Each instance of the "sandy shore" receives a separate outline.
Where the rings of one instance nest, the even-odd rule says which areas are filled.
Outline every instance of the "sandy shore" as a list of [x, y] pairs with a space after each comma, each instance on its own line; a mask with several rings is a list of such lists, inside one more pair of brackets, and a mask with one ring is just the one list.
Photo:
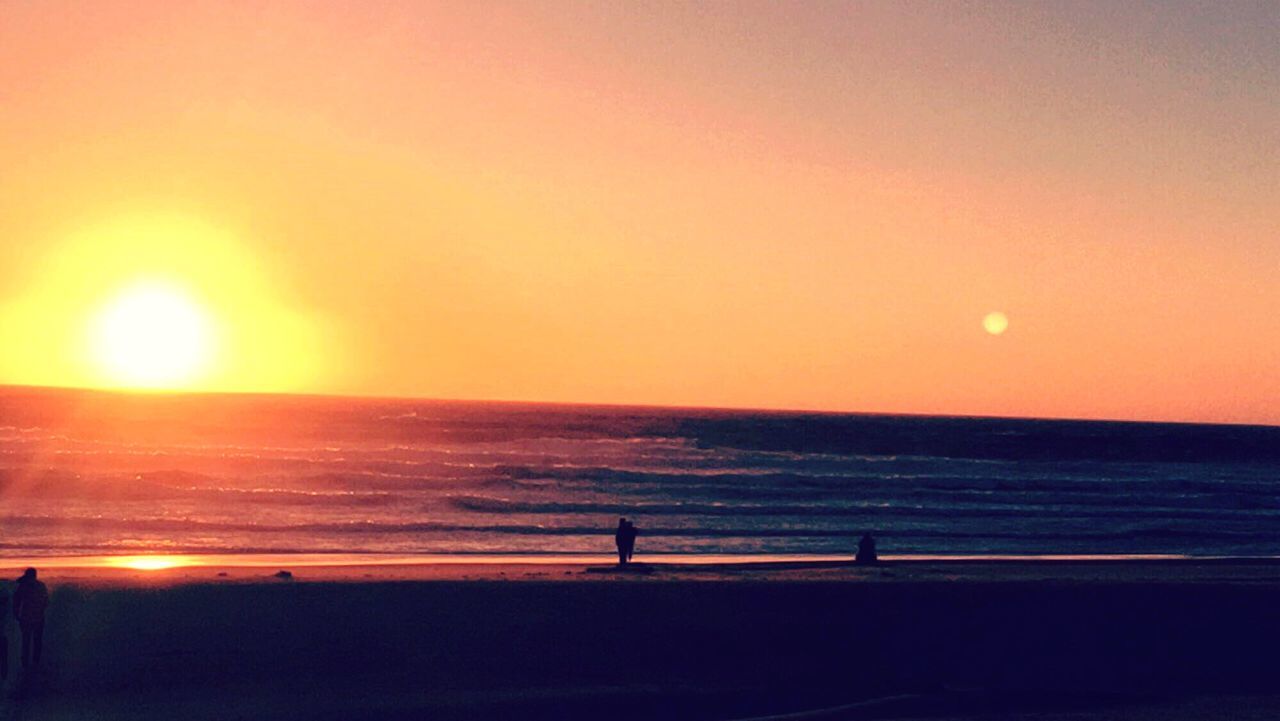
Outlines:
[[[1, 718], [660, 718], [733, 719], [837, 707], [811, 718], [1211, 718], [1225, 708], [1272, 709], [1280, 664], [1280, 565], [1273, 561], [896, 562], [869, 569], [831, 561], [651, 565], [646, 573], [617, 573], [607, 565], [513, 563], [292, 566], [290, 579], [276, 578], [277, 564], [180, 567], [151, 571], [112, 567], [48, 567], [43, 574], [53, 594], [43, 668], [33, 674], [14, 673], [4, 686]], [[16, 660], [17, 630], [9, 623], [11, 659]], [[1193, 697], [1213, 695], [1236, 700], [1208, 704]], [[1112, 715], [1073, 716], [1081, 707]], [[18, 570], [2, 562], [0, 573], [12, 579]]]
[[1280, 582], [1280, 558], [1218, 558], [1090, 556], [1002, 557], [887, 557], [876, 567], [857, 566], [848, 558], [828, 556], [645, 556], [637, 566], [641, 573], [619, 573], [611, 556], [458, 556], [347, 554], [249, 554], [139, 555], [32, 558], [0, 558], [0, 579], [16, 577], [25, 566], [38, 566], [49, 583], [85, 587], [167, 586], [185, 584], [275, 581], [274, 573], [285, 570], [295, 582], [518, 580], [597, 581], [604, 579], [662, 581], [829, 581], [866, 583], [940, 581], [950, 582], [1033, 581], [1252, 583]]

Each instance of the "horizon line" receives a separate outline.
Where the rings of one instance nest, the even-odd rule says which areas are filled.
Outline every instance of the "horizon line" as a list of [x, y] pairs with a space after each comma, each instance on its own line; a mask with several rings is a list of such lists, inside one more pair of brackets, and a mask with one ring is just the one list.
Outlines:
[[476, 398], [447, 398], [424, 396], [330, 392], [199, 390], [132, 388], [101, 388], [77, 386], [0, 383], [0, 391], [19, 390], [85, 393], [92, 394], [170, 397], [191, 396], [261, 397], [280, 396], [309, 399], [360, 400], [393, 402], [466, 403], [497, 405], [533, 405], [578, 408], [633, 409], [727, 413], [787, 415], [893, 417], [1003, 421], [1038, 421], [1064, 423], [1105, 423], [1139, 425], [1215, 426], [1250, 428], [1280, 428], [1280, 423], [1144, 419], [1104, 417], [1035, 416], [948, 413], [908, 412], [787, 408], [768, 408], [752, 406], [731, 406], [577, 401]]

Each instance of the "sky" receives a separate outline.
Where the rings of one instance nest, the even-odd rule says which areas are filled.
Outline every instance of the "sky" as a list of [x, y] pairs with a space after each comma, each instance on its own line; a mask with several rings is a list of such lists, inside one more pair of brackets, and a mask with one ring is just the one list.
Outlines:
[[[1276, 3], [831, 3], [28, 2], [0, 3], [0, 383], [928, 413], [1280, 423], [1280, 28]], [[1009, 320], [1002, 334], [988, 332], [993, 311]]]

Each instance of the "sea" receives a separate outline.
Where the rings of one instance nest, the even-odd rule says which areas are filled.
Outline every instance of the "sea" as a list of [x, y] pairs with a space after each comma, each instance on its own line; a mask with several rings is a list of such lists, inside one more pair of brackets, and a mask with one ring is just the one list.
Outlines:
[[872, 532], [885, 555], [1174, 554], [1196, 556], [1271, 556], [1280, 554], [1280, 427], [818, 413], [261, 395], [169, 395], [0, 387], [0, 557], [41, 557], [116, 554], [503, 554], [542, 558], [568, 554], [610, 554], [618, 517], [632, 518], [640, 530], [637, 559], [646, 555], [725, 556], [851, 555], [862, 533]]

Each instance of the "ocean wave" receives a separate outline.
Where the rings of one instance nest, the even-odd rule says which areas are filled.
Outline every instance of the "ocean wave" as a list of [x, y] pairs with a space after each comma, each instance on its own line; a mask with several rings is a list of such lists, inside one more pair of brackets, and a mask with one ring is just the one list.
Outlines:
[[450, 505], [461, 510], [489, 514], [521, 514], [554, 516], [575, 515], [621, 516], [638, 515], [656, 516], [795, 517], [871, 517], [886, 519], [897, 517], [934, 518], [941, 521], [976, 518], [999, 518], [1022, 519], [1029, 523], [1045, 518], [1108, 519], [1117, 521], [1138, 518], [1180, 519], [1213, 521], [1242, 520], [1266, 521], [1280, 519], [1280, 510], [1262, 513], [1256, 509], [1193, 509], [1155, 506], [1123, 507], [1101, 510], [1094, 507], [1062, 505], [1048, 506], [994, 507], [987, 505], [952, 505], [946, 508], [905, 504], [887, 499], [863, 503], [830, 502], [823, 504], [759, 504], [638, 501], [629, 503], [612, 501], [581, 502], [531, 501], [482, 496], [462, 495], [449, 497]]
[[1181, 552], [1280, 545], [1267, 537], [1280, 517], [1275, 481], [1280, 463], [1280, 428], [554, 406], [252, 396], [151, 397], [0, 388], [0, 515], [6, 543], [16, 535], [57, 546], [90, 539], [95, 546], [313, 546], [444, 550], [562, 547], [576, 533], [608, 548], [613, 518], [639, 514], [647, 537], [674, 549], [839, 547], [863, 528], [877, 528], [899, 546], [959, 552], [998, 545], [1007, 550], [1069, 548], [1090, 544]]
[[[240, 550], [273, 537], [288, 536], [319, 541], [326, 538], [406, 536], [442, 539], [487, 538], [506, 536], [528, 536], [548, 538], [611, 537], [614, 529], [606, 525], [578, 525], [546, 526], [519, 524], [492, 525], [420, 522], [392, 523], [370, 522], [307, 523], [270, 525], [200, 522], [172, 519], [119, 519], [9, 516], [1, 519], [14, 532], [36, 536], [44, 529], [75, 530], [81, 534], [75, 543], [56, 543], [34, 546], [30, 540], [6, 540], [0, 548], [22, 548], [66, 546], [156, 546], [148, 534], [157, 534], [167, 545], [179, 547], [200, 540], [209, 547], [235, 546]], [[883, 546], [942, 548], [1009, 541], [1026, 546], [1073, 547], [1088, 543], [1167, 542], [1171, 547], [1197, 543], [1264, 544], [1273, 542], [1274, 532], [1268, 528], [1225, 528], [1156, 525], [1110, 530], [1065, 527], [1017, 530], [984, 527], [930, 528], [875, 527]], [[733, 527], [646, 527], [641, 528], [643, 539], [856, 539], [869, 525], [843, 528]], [[270, 544], [276, 550], [297, 552], [306, 546], [294, 544]], [[562, 546], [550, 540], [539, 548], [545, 552], [560, 550]], [[172, 538], [166, 535], [178, 530], [194, 531], [192, 537]], [[123, 528], [130, 532], [126, 540], [114, 534]], [[500, 548], [500, 541], [488, 542]]]

